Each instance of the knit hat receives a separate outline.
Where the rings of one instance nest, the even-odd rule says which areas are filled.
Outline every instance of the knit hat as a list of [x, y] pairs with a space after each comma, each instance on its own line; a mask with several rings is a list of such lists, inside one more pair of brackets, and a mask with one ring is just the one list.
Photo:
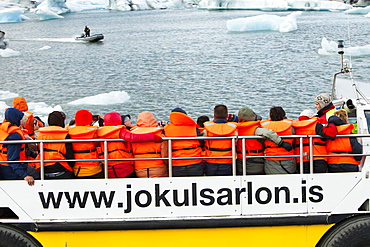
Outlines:
[[186, 111], [185, 111], [181, 108], [175, 108], [170, 112], [178, 112], [183, 113], [187, 115]]
[[51, 126], [59, 126], [64, 128], [65, 126], [65, 122], [66, 116], [63, 112], [57, 111], [53, 111], [53, 112], [49, 114], [48, 119], [48, 125]]
[[14, 124], [18, 126], [20, 126], [21, 122], [22, 117], [23, 119], [24, 113], [19, 110], [15, 108], [7, 108], [5, 112], [5, 116], [4, 116], [7, 121]]
[[23, 111], [28, 111], [28, 106], [26, 101], [24, 97], [17, 97], [13, 99], [13, 107], [20, 110], [20, 111], [25, 112]]
[[254, 111], [249, 108], [245, 107], [239, 110], [238, 115], [239, 120], [244, 119], [242, 120], [251, 121], [255, 121], [257, 119], [257, 115], [254, 112]]
[[104, 125], [107, 126], [113, 126], [122, 125], [122, 121], [120, 113], [116, 112], [112, 112], [105, 114], [104, 119]]
[[332, 101], [331, 97], [327, 94], [325, 93], [323, 93], [319, 95], [314, 99], [314, 102], [319, 104], [321, 108], [321, 109], [330, 104]]
[[76, 112], [75, 116], [76, 126], [84, 126], [91, 125], [92, 119], [92, 113], [87, 110], [80, 110]]

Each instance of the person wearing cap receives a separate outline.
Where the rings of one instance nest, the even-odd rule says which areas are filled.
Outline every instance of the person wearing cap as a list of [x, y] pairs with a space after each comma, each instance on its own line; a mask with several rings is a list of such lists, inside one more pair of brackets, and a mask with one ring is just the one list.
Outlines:
[[[164, 126], [164, 133], [166, 137], [197, 137], [197, 125], [195, 121], [190, 117], [187, 114], [182, 108], [176, 108], [171, 111], [169, 118], [170, 122]], [[196, 176], [204, 176], [203, 162], [201, 158], [197, 159], [172, 160], [172, 173], [173, 177]], [[199, 140], [172, 140], [172, 157], [176, 158], [185, 157], [183, 158], [192, 157], [201, 157], [202, 151]]]
[[[261, 128], [260, 123], [261, 117], [255, 114], [255, 113], [251, 108], [244, 107], [239, 110], [238, 115], [239, 123], [237, 124], [238, 136], [261, 136], [279, 146], [289, 150], [293, 148], [288, 142], [284, 142], [277, 133], [269, 129]], [[257, 158], [246, 158], [246, 175], [260, 175], [265, 174], [264, 167], [264, 158], [261, 157]], [[264, 146], [260, 139], [245, 139], [245, 156], [264, 156]], [[243, 148], [242, 141], [240, 138], [237, 143], [237, 168], [237, 175], [243, 175], [243, 156], [242, 152]]]
[[122, 125], [125, 125], [127, 130], [129, 130], [133, 127], [131, 119], [131, 117], [128, 113], [127, 115], [121, 115], [122, 123]]
[[[67, 179], [74, 178], [73, 167], [75, 163], [66, 159], [74, 159], [72, 143], [44, 143], [43, 147], [44, 167], [44, 175], [45, 179]], [[48, 115], [48, 126], [39, 129], [37, 140], [61, 140], [70, 139], [67, 128], [65, 130], [65, 124], [66, 116], [64, 112], [58, 111], [54, 111]], [[40, 163], [36, 163], [36, 169], [40, 171]], [[60, 160], [56, 162], [45, 162], [48, 160]], [[37, 158], [40, 159], [40, 153]]]
[[[163, 160], [158, 159], [158, 160], [134, 160], [135, 173], [138, 178], [161, 177], [168, 177], [168, 167]], [[153, 141], [149, 142], [131, 143], [133, 155], [135, 159], [150, 158], [161, 158], [166, 157], [165, 151], [168, 150], [163, 146], [166, 144]], [[144, 111], [139, 114], [137, 120], [137, 126], [130, 129], [131, 133], [142, 135], [145, 134], [155, 134], [159, 139], [162, 135], [163, 128], [158, 125], [158, 122], [152, 113], [148, 111]]]
[[[22, 160], [26, 160], [25, 149], [25, 144], [0, 144], [0, 160], [5, 161], [20, 161], [15, 163], [0, 163], [0, 179], [11, 180], [15, 180], [22, 179], [27, 181], [28, 185], [33, 186], [35, 182], [34, 180], [39, 178], [39, 174], [34, 168], [29, 166], [27, 163], [23, 163]], [[0, 141], [14, 141], [25, 140], [23, 133], [19, 127], [22, 119], [24, 115], [19, 109], [13, 108], [8, 108], [5, 112], [5, 119], [7, 120], [0, 125]]]
[[[211, 157], [221, 157], [232, 156], [232, 139], [210, 139], [205, 141], [206, 150], [204, 162], [205, 166], [205, 175], [210, 176], [225, 176], [232, 175], [232, 166], [233, 160], [232, 158], [216, 159]], [[214, 107], [214, 117], [213, 121], [209, 121], [204, 123], [206, 137], [222, 137], [237, 136], [237, 123], [232, 122], [228, 122], [228, 110], [227, 106], [221, 104]]]
[[[294, 157], [268, 157], [271, 156], [291, 156], [295, 154], [293, 148], [284, 148], [284, 145], [279, 145], [274, 143], [269, 140], [265, 140], [265, 155], [266, 155], [264, 167], [266, 174], [292, 174], [296, 172], [296, 162]], [[282, 107], [272, 107], [270, 110], [269, 119], [261, 121], [261, 127], [263, 128], [270, 129], [277, 133], [280, 136], [293, 135], [292, 120], [286, 118], [286, 113]], [[284, 142], [288, 143], [292, 146], [294, 139], [284, 139]]]
[[[326, 148], [329, 155], [335, 155], [362, 154], [363, 150], [362, 145], [357, 141], [356, 137], [341, 137], [334, 140], [328, 140]], [[355, 172], [359, 171], [359, 166], [361, 162], [362, 156], [328, 156], [328, 173], [345, 172]], [[349, 124], [347, 110], [341, 109], [334, 112], [334, 115], [329, 118], [329, 122], [333, 123], [336, 127], [339, 135], [350, 135], [354, 127], [350, 122]]]
[[333, 114], [336, 110], [334, 105], [333, 105], [331, 96], [325, 93], [321, 93], [320, 95], [316, 96], [314, 100], [315, 104], [315, 107], [317, 111], [317, 115], [315, 115], [319, 118], [319, 122], [322, 124], [327, 124], [328, 122], [329, 117], [333, 115]]
[[[92, 120], [92, 113], [87, 110], [83, 110], [76, 111], [75, 116], [75, 125], [68, 127], [68, 132], [72, 140], [73, 139], [88, 139], [88, 140], [97, 138], [97, 126], [91, 126]], [[101, 162], [97, 161], [76, 161], [73, 169], [76, 178], [103, 178], [104, 176], [102, 167]], [[73, 151], [75, 159], [79, 160], [94, 159], [99, 159], [97, 148], [100, 144], [97, 142], [76, 142], [72, 143]]]

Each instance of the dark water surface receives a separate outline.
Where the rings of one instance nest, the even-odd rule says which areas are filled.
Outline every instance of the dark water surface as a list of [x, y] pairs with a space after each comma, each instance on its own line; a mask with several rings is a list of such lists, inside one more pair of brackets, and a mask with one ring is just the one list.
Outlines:
[[[16, 93], [27, 98], [28, 102], [44, 102], [49, 106], [60, 105], [70, 120], [76, 110], [87, 109], [96, 114], [103, 114], [112, 111], [133, 115], [134, 120], [140, 112], [147, 110], [152, 111], [159, 120], [167, 120], [169, 112], [176, 107], [182, 107], [194, 119], [201, 115], [212, 115], [214, 106], [218, 104], [227, 104], [231, 113], [237, 113], [239, 108], [247, 106], [253, 108], [258, 114], [267, 117], [270, 106], [283, 106], [289, 118], [296, 118], [303, 109], [314, 108], [313, 99], [317, 94], [331, 91], [331, 81], [334, 73], [339, 70], [339, 56], [319, 56], [318, 52], [323, 36], [332, 42], [343, 38], [347, 46], [363, 46], [369, 44], [370, 19], [359, 15], [348, 15], [338, 12], [304, 12], [297, 18], [298, 30], [290, 33], [271, 32], [267, 31], [257, 32], [231, 33], [227, 31], [226, 22], [232, 19], [263, 14], [274, 14], [286, 17], [290, 12], [265, 13], [254, 11], [210, 11], [190, 9], [186, 10], [162, 10], [125, 12], [101, 10], [66, 14], [64, 19], [38, 21], [30, 14], [31, 19], [21, 23], [1, 24], [0, 29], [5, 31], [11, 49], [21, 52], [21, 57], [0, 58], [1, 90]], [[106, 103], [99, 105], [68, 105], [70, 101], [113, 91], [126, 91], [131, 98], [123, 104], [111, 104], [109, 97], [101, 99]], [[369, 81], [370, 56], [352, 57], [355, 77], [362, 80]], [[74, 41], [74, 37], [80, 35], [85, 25], [89, 25], [93, 32], [104, 33], [105, 39], [100, 43], [88, 44]], [[45, 46], [51, 46], [49, 50], [39, 50]], [[11, 98], [4, 101], [10, 106]]]

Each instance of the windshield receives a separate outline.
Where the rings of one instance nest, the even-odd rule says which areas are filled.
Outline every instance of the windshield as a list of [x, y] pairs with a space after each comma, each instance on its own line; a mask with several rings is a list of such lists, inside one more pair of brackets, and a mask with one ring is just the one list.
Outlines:
[[370, 128], [370, 110], [366, 111], [365, 112], [365, 117], [366, 117], [368, 132]]

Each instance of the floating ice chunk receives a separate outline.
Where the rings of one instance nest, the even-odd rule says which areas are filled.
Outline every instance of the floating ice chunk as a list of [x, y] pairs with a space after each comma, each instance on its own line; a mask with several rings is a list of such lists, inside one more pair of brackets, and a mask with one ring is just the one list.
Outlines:
[[50, 46], [44, 46], [39, 49], [40, 50], [47, 50], [51, 48]]
[[105, 93], [93, 96], [91, 96], [76, 100], [68, 103], [68, 104], [75, 105], [103, 105], [120, 104], [125, 102], [131, 97], [124, 91], [112, 91], [114, 92]]
[[362, 8], [363, 7], [358, 7], [350, 9], [345, 11], [345, 13], [350, 14], [356, 14], [365, 15], [369, 13], [370, 11], [370, 6], [369, 6]]
[[39, 15], [40, 20], [42, 20], [57, 19], [64, 18], [63, 16], [59, 15], [56, 13], [50, 10], [45, 8], [46, 9], [38, 9], [34, 12], [38, 17]]
[[23, 15], [24, 11], [24, 9], [16, 5], [11, 5], [4, 7], [0, 6], [0, 23], [7, 23], [16, 22], [20, 22], [28, 18]]
[[31, 102], [27, 103], [29, 110], [35, 114], [35, 115], [44, 116], [48, 116], [48, 114], [54, 111], [63, 111], [60, 105], [52, 106], [47, 105], [45, 102]]
[[21, 53], [17, 51], [15, 51], [9, 48], [7, 48], [3, 50], [1, 48], [0, 51], [0, 56], [3, 57], [16, 57], [21, 55]]
[[251, 17], [241, 18], [230, 20], [227, 21], [227, 30], [234, 32], [257, 31], [269, 31], [290, 32], [298, 29], [297, 28], [296, 17], [302, 14], [299, 12], [295, 12], [285, 17], [281, 17], [276, 15], [260, 15]]
[[[321, 45], [322, 47], [318, 50], [318, 54], [323, 55], [332, 55], [337, 54], [338, 50], [337, 45], [338, 47], [337, 42], [332, 41], [328, 41], [325, 37], [322, 40]], [[347, 56], [366, 56], [370, 55], [370, 45], [364, 45], [366, 46], [362, 46], [354, 47], [344, 48], [344, 55]]]
[[[18, 94], [10, 92], [11, 91], [0, 91], [0, 100], [2, 100], [14, 98], [19, 96]], [[1, 112], [1, 107], [0, 110]]]

